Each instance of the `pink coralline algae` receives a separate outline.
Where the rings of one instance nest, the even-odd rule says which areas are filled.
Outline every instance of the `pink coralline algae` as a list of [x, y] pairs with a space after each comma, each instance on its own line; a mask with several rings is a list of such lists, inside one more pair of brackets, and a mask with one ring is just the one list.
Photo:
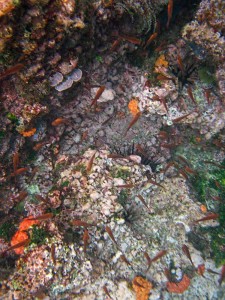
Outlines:
[[224, 32], [225, 24], [225, 15], [221, 12], [225, 11], [225, 2], [221, 0], [220, 1], [210, 0], [212, 1], [203, 0], [196, 15], [196, 19], [187, 25], [185, 27], [183, 31], [183, 37], [189, 41], [194, 42], [199, 46], [205, 49], [208, 54], [214, 58], [215, 62], [220, 62], [224, 61], [225, 57], [225, 41], [223, 36]]

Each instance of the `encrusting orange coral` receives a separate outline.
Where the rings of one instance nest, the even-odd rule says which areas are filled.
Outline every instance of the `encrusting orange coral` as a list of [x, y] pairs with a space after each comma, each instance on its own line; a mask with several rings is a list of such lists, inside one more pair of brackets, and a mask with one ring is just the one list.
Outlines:
[[140, 276], [136, 276], [133, 280], [132, 284], [133, 288], [136, 293], [136, 300], [148, 300], [150, 291], [151, 291], [152, 287], [152, 283], [148, 281], [142, 277]]
[[[28, 237], [29, 238], [26, 232], [25, 231], [29, 229], [32, 225], [37, 224], [39, 224], [39, 221], [35, 220], [29, 220], [34, 217], [32, 216], [28, 216], [30, 217], [26, 218], [20, 223], [18, 231], [15, 233], [11, 240], [11, 246], [14, 246], [20, 243], [28, 241]], [[12, 250], [14, 250], [16, 254], [21, 255], [24, 251], [24, 249], [25, 245], [23, 245], [14, 249]]]
[[163, 54], [159, 56], [155, 63], [155, 68], [162, 67], [168, 68], [166, 67], [168, 67], [168, 63], [165, 58], [165, 55]]
[[[24, 242], [28, 240], [28, 236], [26, 232], [18, 230], [14, 235], [11, 240], [11, 246], [14, 246], [20, 243]], [[25, 246], [23, 245], [14, 249], [12, 250], [14, 250], [16, 254], [20, 255], [24, 252], [24, 248]]]
[[167, 288], [168, 292], [181, 294], [186, 290], [187, 290], [190, 284], [190, 280], [188, 276], [184, 274], [182, 280], [179, 282], [167, 282]]
[[131, 99], [131, 100], [128, 105], [129, 111], [130, 109], [131, 114], [135, 116], [136, 114], [140, 112], [138, 105], [138, 98], [135, 98]]

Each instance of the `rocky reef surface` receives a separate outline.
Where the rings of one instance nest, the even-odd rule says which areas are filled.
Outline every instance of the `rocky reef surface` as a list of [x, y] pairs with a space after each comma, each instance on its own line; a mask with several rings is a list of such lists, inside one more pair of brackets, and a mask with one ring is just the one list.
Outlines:
[[224, 57], [224, 1], [149, 1], [104, 0], [100, 1], [44, 0], [0, 1], [0, 95], [0, 123], [0, 299], [164, 299], [224, 299], [225, 255], [225, 159], [225, 119], [224, 100], [225, 90]]

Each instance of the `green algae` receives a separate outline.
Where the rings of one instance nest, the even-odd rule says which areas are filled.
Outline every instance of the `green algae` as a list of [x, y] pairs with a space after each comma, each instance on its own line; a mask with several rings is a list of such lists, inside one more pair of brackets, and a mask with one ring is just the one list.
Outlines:
[[10, 241], [12, 237], [16, 230], [16, 228], [13, 222], [12, 221], [8, 221], [0, 225], [0, 238], [2, 238], [6, 240], [6, 241]]
[[47, 236], [48, 238], [48, 233], [42, 228], [36, 225], [32, 226], [31, 240], [31, 244], [33, 244], [40, 245], [45, 243]]
[[[202, 230], [202, 234], [208, 235], [210, 241], [211, 251], [211, 256], [214, 260], [217, 267], [225, 263], [225, 201], [225, 169], [217, 168], [219, 167], [214, 167], [214, 169], [207, 173], [200, 172], [198, 176], [191, 181], [192, 185], [196, 192], [199, 201], [206, 204], [209, 197], [215, 194], [218, 200], [215, 204], [215, 210], [219, 215], [218, 222], [219, 220], [219, 225], [215, 227], [207, 227]], [[225, 160], [221, 163], [221, 167], [225, 165]]]

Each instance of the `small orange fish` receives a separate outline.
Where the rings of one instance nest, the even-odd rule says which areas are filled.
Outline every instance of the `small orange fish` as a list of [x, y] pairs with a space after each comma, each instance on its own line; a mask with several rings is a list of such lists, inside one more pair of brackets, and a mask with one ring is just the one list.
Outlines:
[[148, 209], [149, 209], [147, 204], [142, 196], [143, 195], [138, 194], [140, 195], [137, 195], [137, 196], [145, 207]]
[[120, 38], [118, 38], [118, 39], [114, 41], [110, 49], [110, 52], [112, 52], [116, 50], [116, 49], [119, 45], [120, 44], [122, 39]]
[[90, 159], [87, 165], [86, 170], [88, 172], [90, 172], [91, 171], [94, 160], [96, 153], [97, 152], [95, 152]]
[[52, 213], [47, 213], [33, 218], [29, 218], [29, 220], [35, 220], [40, 221], [49, 219], [53, 217], [55, 215]]
[[180, 145], [182, 143], [174, 143], [168, 144], [162, 143], [160, 146], [164, 148], [171, 149], [176, 147]]
[[1, 256], [2, 255], [9, 251], [22, 247], [24, 247], [29, 244], [30, 240], [31, 239], [27, 239], [23, 240], [23, 241], [16, 244], [12, 246], [1, 252]]
[[18, 169], [14, 172], [10, 174], [10, 177], [16, 176], [21, 174], [29, 170], [28, 169], [27, 167], [23, 167], [25, 168], [20, 168]]
[[72, 223], [74, 226], [77, 226], [81, 227], [79, 226], [87, 227], [92, 226], [96, 226], [96, 224], [91, 224], [81, 220], [73, 220]]
[[45, 198], [40, 195], [36, 194], [35, 197], [36, 199], [40, 201], [45, 203], [45, 204], [49, 205], [49, 203], [48, 198]]
[[215, 213], [212, 213], [208, 215], [207, 216], [200, 219], [194, 221], [194, 223], [196, 223], [209, 220], [214, 220], [219, 218], [219, 214]]
[[84, 249], [84, 253], [86, 253], [87, 246], [89, 238], [89, 233], [87, 229], [85, 228], [83, 236], [83, 240], [84, 244], [83, 249]]
[[0, 75], [0, 80], [1, 80], [9, 76], [10, 75], [12, 75], [20, 71], [24, 66], [24, 65], [19, 63], [14, 66], [10, 67], [7, 69], [1, 74]]
[[79, 144], [82, 144], [87, 138], [88, 134], [88, 130], [87, 130], [83, 132], [82, 135], [81, 140]]
[[225, 264], [222, 266], [221, 275], [218, 282], [221, 287], [222, 282], [224, 281], [225, 275]]
[[197, 103], [194, 97], [191, 86], [188, 86], [187, 91], [190, 98], [195, 105], [197, 105]]
[[188, 176], [185, 172], [184, 170], [180, 169], [178, 171], [179, 175], [180, 174], [187, 180], [188, 180]]
[[166, 103], [166, 99], [164, 97], [160, 97], [159, 99], [161, 103], [164, 107], [167, 112], [168, 112], [168, 108]]
[[13, 156], [13, 169], [15, 173], [17, 169], [19, 164], [19, 156], [18, 152], [15, 152]]
[[173, 78], [168, 76], [162, 75], [164, 74], [161, 74], [157, 75], [156, 79], [159, 81], [168, 80], [173, 80]]
[[21, 191], [17, 197], [13, 198], [13, 201], [16, 202], [20, 202], [24, 200], [28, 195], [29, 194], [25, 191]]
[[100, 97], [104, 91], [105, 90], [105, 86], [100, 86], [99, 89], [98, 89], [96, 94], [94, 98], [91, 103], [90, 107], [92, 107], [94, 104], [96, 106], [97, 105], [97, 101]]
[[151, 262], [155, 262], [156, 261], [168, 253], [167, 252], [166, 250], [161, 250], [151, 261]]
[[194, 112], [196, 111], [193, 111], [187, 114], [172, 120], [174, 122], [172, 123], [177, 123], [181, 121], [185, 118], [186, 118]]
[[193, 266], [194, 267], [195, 267], [191, 257], [190, 252], [187, 246], [188, 245], [183, 244], [182, 249], [183, 252], [187, 257], [190, 261]]
[[182, 59], [180, 55], [178, 53], [177, 59], [177, 63], [180, 70], [181, 70], [182, 76], [184, 76], [184, 68]]
[[187, 166], [186, 165], [184, 169], [185, 171], [186, 172], [192, 174], [194, 174], [194, 176], [197, 172], [191, 169], [191, 168]]
[[168, 18], [166, 27], [168, 30], [172, 16], [173, 10], [173, 0], [169, 0], [168, 5], [168, 10], [167, 8], [168, 12]]
[[163, 171], [164, 175], [168, 169], [173, 166], [175, 166], [175, 163], [173, 162], [169, 162]]
[[132, 266], [130, 262], [129, 262], [124, 254], [123, 253], [120, 257], [127, 265]]
[[134, 37], [129, 36], [125, 35], [120, 35], [119, 37], [133, 44], [137, 45], [141, 45], [142, 41], [141, 40]]
[[103, 289], [104, 291], [107, 296], [111, 299], [113, 298], [111, 297], [107, 288], [105, 284], [103, 287]]
[[210, 98], [211, 90], [209, 89], [204, 89], [204, 94], [208, 104], [211, 104]]
[[120, 188], [132, 188], [136, 186], [133, 184], [125, 184], [123, 185], [118, 185], [115, 187]]
[[150, 44], [151, 42], [152, 44], [152, 41], [156, 39], [158, 35], [158, 33], [156, 32], [152, 34], [151, 34], [147, 41], [146, 42], [145, 46], [144, 47], [145, 50]]
[[33, 148], [34, 151], [39, 151], [42, 147], [46, 145], [47, 142], [39, 142], [41, 143], [37, 143]]
[[119, 246], [118, 245], [115, 239], [111, 229], [109, 226], [105, 226], [105, 230], [108, 234], [111, 239], [115, 244], [115, 245]]
[[141, 112], [138, 112], [133, 118], [130, 123], [128, 127], [125, 132], [125, 136], [126, 135], [130, 128], [137, 122], [141, 115]]
[[150, 183], [159, 187], [163, 188], [165, 191], [165, 189], [162, 185], [151, 179], [147, 179], [149, 180], [145, 183], [148, 184], [146, 183]]
[[54, 265], [56, 265], [56, 259], [55, 250], [55, 246], [54, 242], [51, 246], [51, 257]]
[[159, 138], [163, 139], [167, 139], [168, 137], [168, 133], [165, 131], [160, 131], [158, 135], [159, 137]]
[[63, 124], [69, 124], [69, 121], [67, 119], [59, 117], [60, 118], [57, 118], [53, 121], [52, 121], [51, 125], [55, 127]]

